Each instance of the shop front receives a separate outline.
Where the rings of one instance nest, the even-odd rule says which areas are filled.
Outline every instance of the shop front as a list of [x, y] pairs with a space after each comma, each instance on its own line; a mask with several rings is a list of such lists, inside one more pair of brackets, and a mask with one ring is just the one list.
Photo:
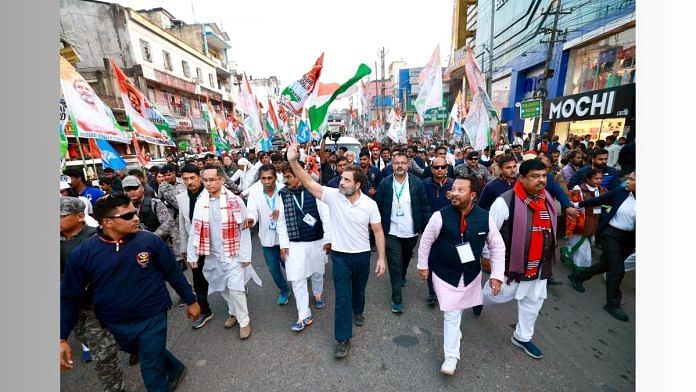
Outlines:
[[549, 135], [558, 135], [561, 142], [566, 141], [569, 135], [591, 135], [591, 140], [595, 141], [603, 139], [617, 131], [620, 136], [627, 136], [635, 121], [635, 83], [625, 85], [584, 92], [579, 94], [569, 95], [548, 100], [544, 103], [542, 118], [550, 124]]

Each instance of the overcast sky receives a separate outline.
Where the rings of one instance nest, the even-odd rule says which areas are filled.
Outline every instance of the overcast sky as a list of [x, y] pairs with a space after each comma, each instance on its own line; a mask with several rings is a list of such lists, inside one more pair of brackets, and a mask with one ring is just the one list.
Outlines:
[[450, 53], [453, 0], [360, 0], [338, 1], [312, 0], [275, 1], [265, 0], [111, 0], [136, 10], [163, 7], [177, 18], [188, 23], [194, 23], [193, 7], [196, 23], [215, 22], [229, 35], [231, 47], [228, 51], [229, 59], [238, 63], [240, 69], [256, 79], [273, 75], [279, 78], [282, 88], [309, 70], [321, 52], [325, 52], [323, 69], [321, 79], [325, 82], [343, 82], [352, 76], [361, 62], [373, 68], [372, 80], [379, 50], [383, 45], [386, 50], [385, 70], [388, 76], [388, 66], [393, 61], [403, 59], [409, 67], [422, 67], [427, 63], [435, 47], [440, 44], [442, 66], [447, 66], [446, 62]]

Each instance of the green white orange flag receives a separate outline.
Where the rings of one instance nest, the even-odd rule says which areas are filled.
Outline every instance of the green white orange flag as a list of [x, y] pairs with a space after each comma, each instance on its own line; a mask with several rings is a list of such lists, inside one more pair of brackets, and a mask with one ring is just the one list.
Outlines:
[[442, 106], [443, 87], [442, 84], [442, 72], [440, 58], [440, 49], [438, 44], [429, 61], [419, 74], [418, 81], [420, 89], [419, 93], [414, 103], [418, 115], [421, 121], [425, 118], [425, 113], [428, 109], [437, 108]]
[[320, 76], [323, 65], [323, 60], [324, 52], [319, 57], [310, 71], [303, 75], [300, 79], [293, 82], [281, 92], [280, 100], [280, 104], [284, 106], [292, 113], [298, 116], [300, 116], [305, 103], [307, 99], [313, 91]]
[[110, 108], [96, 95], [91, 87], [69, 62], [60, 56], [60, 84], [70, 121], [76, 137], [87, 138], [96, 138], [130, 144], [129, 137], [116, 121]]
[[[310, 106], [308, 111], [310, 124], [312, 130], [318, 130], [323, 123], [331, 103], [345, 93], [349, 92], [350, 88], [361, 80], [365, 76], [369, 75], [371, 73], [371, 69], [366, 64], [360, 64], [354, 75], [345, 82], [337, 87], [325, 101], [322, 99], [323, 103], [319, 105], [313, 104], [315, 105]], [[359, 91], [357, 90], [352, 93]]]
[[246, 147], [251, 147], [260, 143], [264, 135], [263, 127], [260, 119], [257, 101], [252, 91], [245, 73], [240, 91], [238, 108], [242, 113], [246, 114], [244, 121]]
[[133, 130], [137, 139], [152, 144], [174, 147], [176, 146], [168, 132], [169, 128], [167, 122], [164, 118], [147, 99], [143, 94], [127, 77], [115, 61], [111, 58], [109, 60], [115, 76], [116, 80], [117, 89], [122, 99], [130, 128]]

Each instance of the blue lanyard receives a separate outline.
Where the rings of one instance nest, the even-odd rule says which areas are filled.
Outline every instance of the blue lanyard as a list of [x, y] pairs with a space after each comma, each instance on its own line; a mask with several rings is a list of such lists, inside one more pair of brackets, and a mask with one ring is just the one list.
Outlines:
[[394, 193], [397, 199], [397, 202], [400, 203], [400, 198], [406, 184], [406, 182], [408, 179], [405, 180], [403, 184], [402, 183], [400, 189], [397, 193], [396, 186], [396, 179], [394, 179], [393, 187]]
[[303, 210], [304, 200], [304, 192], [305, 191], [301, 192], [301, 203], [299, 203], [295, 195], [293, 194], [291, 194], [297, 206], [300, 210], [303, 215], [305, 214]]
[[264, 192], [264, 197], [269, 208], [272, 212], [275, 211], [275, 205], [277, 194], [274, 190], [274, 193], [272, 197], [270, 199]]

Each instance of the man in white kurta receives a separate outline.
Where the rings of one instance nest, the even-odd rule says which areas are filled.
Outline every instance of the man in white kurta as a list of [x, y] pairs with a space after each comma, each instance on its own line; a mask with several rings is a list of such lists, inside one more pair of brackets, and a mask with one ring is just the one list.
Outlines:
[[[249, 337], [251, 329], [245, 289], [246, 283], [251, 279], [260, 286], [262, 282], [251, 265], [251, 238], [249, 230], [244, 227], [244, 221], [248, 214], [242, 200], [224, 187], [224, 176], [220, 167], [213, 165], [205, 165], [202, 171], [202, 180], [206, 189], [202, 192], [197, 201], [194, 210], [194, 222], [199, 219], [207, 220], [209, 224], [209, 253], [206, 254], [199, 249], [201, 245], [196, 241], [204, 234], [196, 233], [196, 224], [192, 225], [189, 235], [187, 251], [187, 260], [193, 268], [197, 268], [198, 255], [205, 254], [205, 263], [203, 269], [203, 275], [209, 284], [208, 293], [220, 292], [222, 296], [228, 304], [229, 318], [225, 323], [225, 328], [230, 328], [238, 321], [240, 326], [240, 338], [245, 339]], [[235, 255], [227, 254], [223, 240], [223, 210], [227, 204], [227, 197], [237, 202], [241, 211], [236, 222], [239, 247], [238, 251]]]
[[474, 201], [480, 191], [477, 180], [457, 178], [454, 182], [450, 194], [451, 205], [434, 212], [424, 230], [418, 251], [418, 269], [422, 279], [427, 280], [431, 269], [433, 287], [437, 295], [439, 305], [444, 314], [444, 350], [445, 358], [440, 371], [446, 375], [453, 375], [460, 356], [460, 341], [462, 337], [460, 330], [461, 317], [464, 309], [482, 304], [481, 273], [480, 259], [485, 244], [489, 248], [491, 263], [491, 274], [487, 287], [492, 291], [493, 295], [497, 295], [504, 279], [505, 261], [505, 246], [502, 238], [488, 212], [474, 205]]
[[331, 249], [331, 225], [328, 208], [326, 204], [316, 199], [303, 186], [288, 166], [283, 173], [285, 181], [285, 188], [280, 191], [278, 225], [277, 230], [279, 237], [281, 253], [281, 257], [285, 262], [285, 268], [287, 279], [291, 284], [295, 298], [298, 314], [298, 319], [290, 329], [295, 332], [300, 332], [314, 321], [309, 305], [307, 278], [311, 277], [315, 309], [324, 308], [324, 302], [322, 297], [325, 265], [328, 261], [328, 254]]

